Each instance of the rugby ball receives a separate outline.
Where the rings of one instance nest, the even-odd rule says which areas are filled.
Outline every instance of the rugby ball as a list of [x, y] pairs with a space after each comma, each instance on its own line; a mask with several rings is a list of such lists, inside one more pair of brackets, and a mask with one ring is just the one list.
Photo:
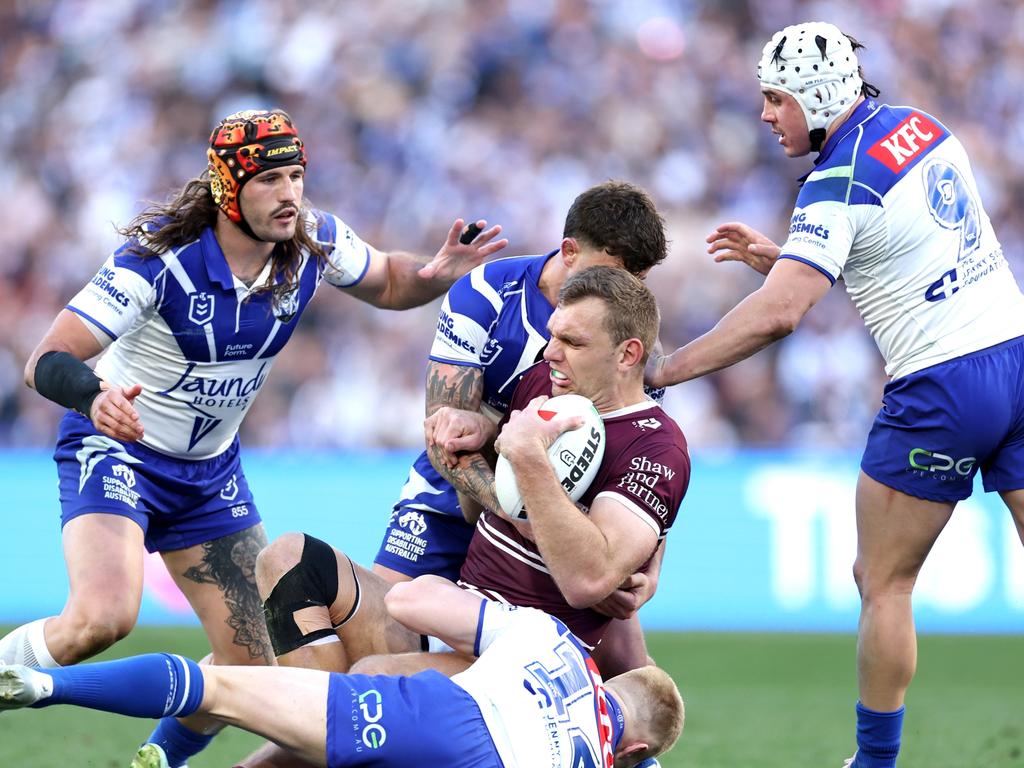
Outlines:
[[[577, 415], [585, 418], [582, 426], [562, 433], [548, 449], [548, 457], [556, 476], [572, 501], [578, 501], [587, 490], [598, 472], [605, 450], [605, 432], [603, 420], [592, 402], [586, 397], [575, 394], [565, 394], [548, 399], [540, 408], [539, 415], [548, 420], [556, 416]], [[503, 456], [499, 454], [495, 470], [495, 483], [496, 495], [503, 512], [510, 518], [524, 520], [527, 516], [510, 462]]]

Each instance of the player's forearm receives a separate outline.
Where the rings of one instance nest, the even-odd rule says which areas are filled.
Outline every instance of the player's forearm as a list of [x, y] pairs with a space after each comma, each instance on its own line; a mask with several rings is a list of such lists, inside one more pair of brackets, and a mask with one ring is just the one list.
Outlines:
[[392, 251], [387, 253], [387, 283], [378, 306], [385, 308], [400, 310], [422, 305], [440, 296], [451, 286], [452, 280], [441, 277], [424, 278], [417, 273], [428, 261], [407, 252]]
[[493, 469], [483, 454], [478, 452], [460, 454], [457, 466], [451, 468], [445, 463], [440, 445], [433, 445], [426, 448], [431, 463], [441, 476], [450, 483], [456, 491], [469, 497], [486, 509], [499, 510], [495, 489]]
[[601, 530], [569, 498], [552, 469], [545, 452], [534, 456], [518, 456], [512, 463], [517, 485], [524, 503], [533, 538], [548, 570], [568, 603], [577, 608], [588, 607], [607, 597], [628, 574], [615, 571], [609, 544]]
[[760, 290], [751, 294], [721, 319], [713, 329], [660, 360], [649, 382], [654, 387], [671, 386], [730, 366], [749, 357], [792, 332], [800, 320], [787, 305], [764, 295]]

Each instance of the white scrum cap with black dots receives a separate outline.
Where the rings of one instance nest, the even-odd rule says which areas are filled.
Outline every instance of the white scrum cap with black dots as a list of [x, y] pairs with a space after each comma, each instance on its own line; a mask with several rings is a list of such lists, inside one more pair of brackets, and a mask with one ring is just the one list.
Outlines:
[[787, 27], [776, 33], [764, 47], [758, 67], [757, 74], [762, 86], [786, 92], [794, 96], [804, 112], [809, 131], [817, 129], [825, 130], [855, 102], [862, 90], [862, 80], [858, 74], [859, 64], [850, 40], [834, 25], [823, 22], [809, 22]]

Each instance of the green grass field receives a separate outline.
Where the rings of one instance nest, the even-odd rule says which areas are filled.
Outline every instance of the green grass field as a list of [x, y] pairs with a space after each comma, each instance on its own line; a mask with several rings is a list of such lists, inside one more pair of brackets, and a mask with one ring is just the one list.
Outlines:
[[[838, 768], [853, 750], [854, 637], [837, 635], [653, 634], [649, 638], [651, 654], [677, 679], [687, 704], [688, 718], [682, 742], [661, 761], [666, 768]], [[920, 639], [919, 676], [909, 695], [901, 768], [1024, 768], [1024, 639], [1017, 637], [959, 637], [927, 636]], [[149, 733], [149, 722], [64, 707], [43, 710], [8, 712], [0, 715], [0, 765], [4, 768], [124, 768], [135, 745]], [[140, 628], [103, 659], [156, 650], [172, 650], [199, 658], [205, 653], [204, 639], [197, 629]], [[192, 768], [227, 768], [258, 742], [256, 737], [229, 729], [219, 736], [205, 753], [191, 762]]]

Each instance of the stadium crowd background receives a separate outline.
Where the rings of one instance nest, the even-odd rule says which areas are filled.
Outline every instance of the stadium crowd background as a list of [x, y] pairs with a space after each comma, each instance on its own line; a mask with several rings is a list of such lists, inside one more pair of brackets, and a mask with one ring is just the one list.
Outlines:
[[[761, 279], [739, 264], [715, 265], [705, 251], [704, 236], [720, 221], [743, 220], [782, 242], [803, 164], [787, 161], [759, 117], [761, 96], [753, 72], [763, 43], [781, 25], [815, 19], [830, 20], [868, 45], [862, 57], [867, 80], [882, 87], [882, 100], [926, 108], [959, 134], [972, 158], [985, 204], [1018, 279], [1024, 274], [1024, 155], [1014, 151], [1024, 133], [1024, 7], [1011, 0], [967, 4], [950, 0], [867, 0], [863, 2], [628, 0], [377, 0], [371, 3], [312, 0], [9, 0], [0, 4], [0, 129], [5, 141], [0, 175], [0, 435], [0, 447], [49, 447], [61, 410], [23, 387], [21, 370], [32, 348], [63, 304], [88, 281], [119, 241], [116, 232], [149, 200], [162, 199], [203, 168], [206, 137], [218, 118], [239, 108], [280, 106], [292, 113], [310, 153], [306, 193], [316, 206], [334, 212], [376, 247], [434, 253], [456, 215], [501, 222], [511, 243], [504, 255], [542, 252], [558, 246], [565, 211], [576, 193], [609, 177], [629, 180], [648, 188], [667, 219], [672, 255], [649, 279], [663, 310], [662, 340], [672, 348], [708, 329]], [[412, 447], [421, 444], [424, 369], [438, 304], [402, 313], [379, 312], [324, 288], [301, 323], [241, 430], [245, 445], [312, 448]], [[665, 405], [684, 427], [695, 451], [751, 446], [860, 450], [885, 379], [880, 359], [841, 287], [836, 287], [791, 338], [731, 370], [669, 390]]]

